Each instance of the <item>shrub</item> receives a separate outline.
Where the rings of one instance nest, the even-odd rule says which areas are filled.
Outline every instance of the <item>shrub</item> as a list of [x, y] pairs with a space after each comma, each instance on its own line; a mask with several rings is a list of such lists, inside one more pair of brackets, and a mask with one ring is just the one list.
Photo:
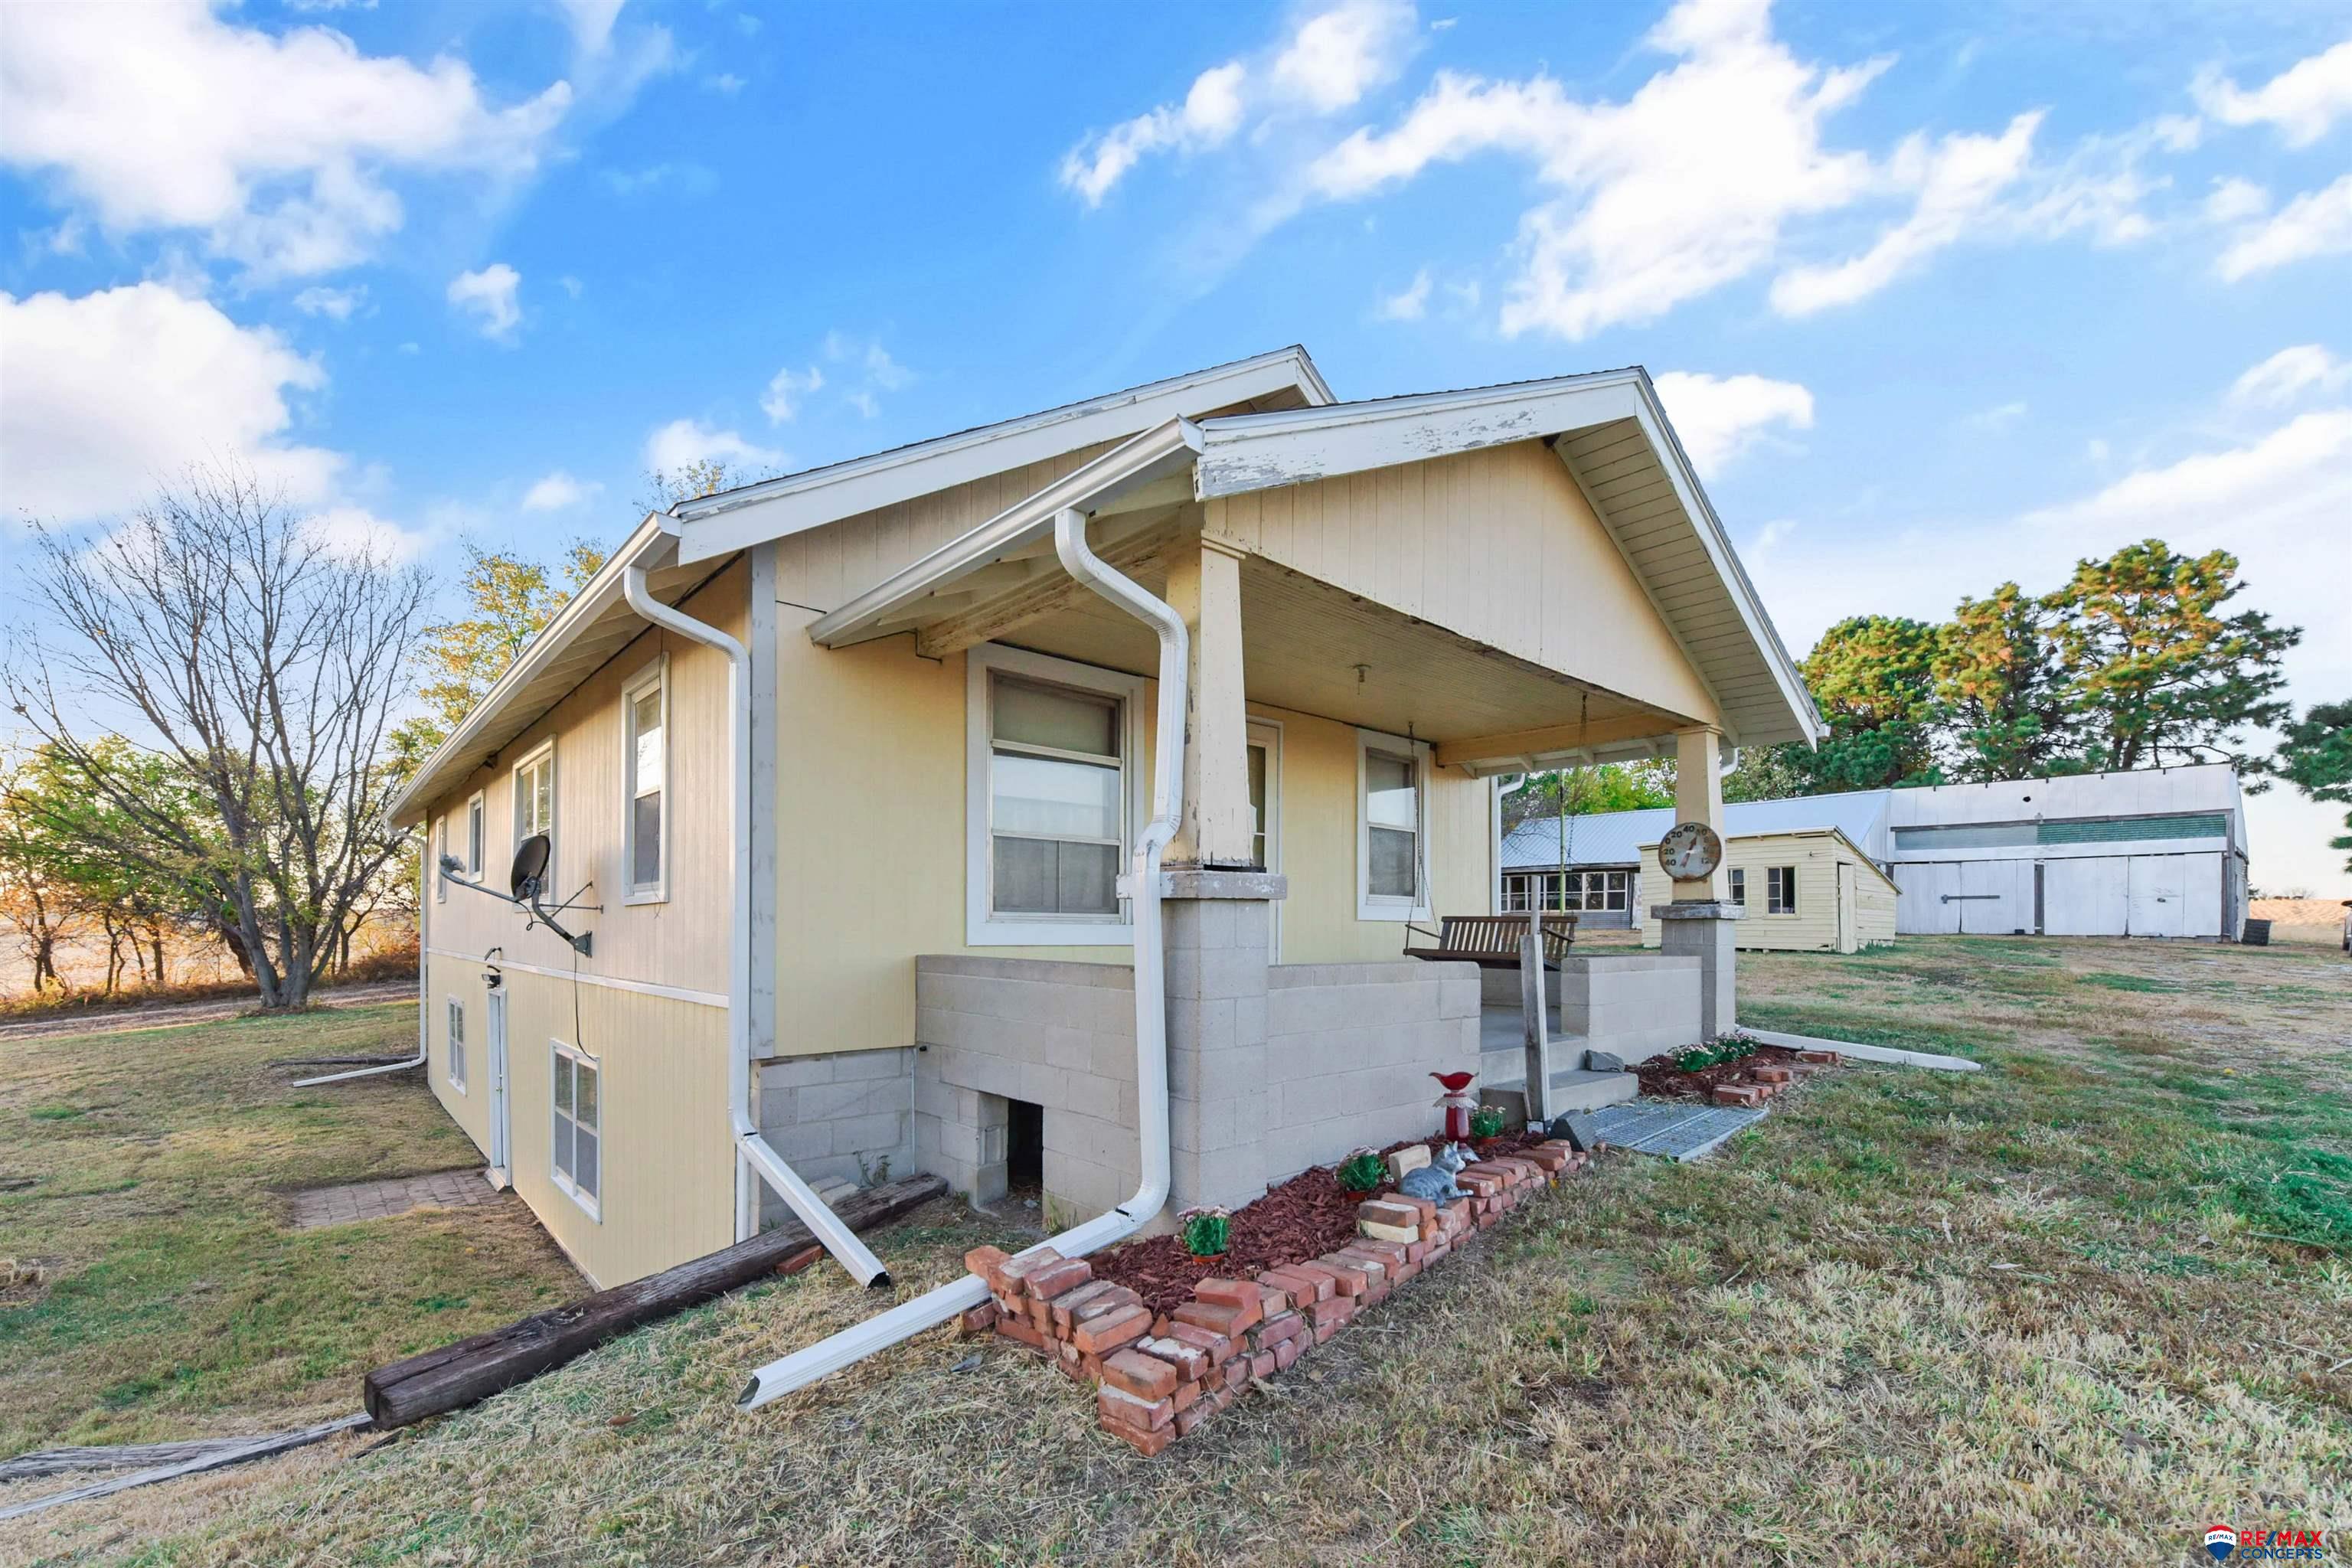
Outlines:
[[1685, 1071], [1696, 1071], [1727, 1062], [1742, 1059], [1754, 1054], [1759, 1047], [1759, 1042], [1745, 1035], [1735, 1032], [1676, 1054], [1674, 1059], [1676, 1067]]
[[1343, 1189], [1351, 1192], [1369, 1192], [1379, 1186], [1386, 1174], [1385, 1163], [1375, 1151], [1366, 1149], [1356, 1152], [1339, 1166], [1336, 1177]]
[[1188, 1253], [1196, 1258], [1217, 1257], [1227, 1252], [1230, 1235], [1230, 1216], [1227, 1210], [1213, 1205], [1184, 1209], [1180, 1215], [1181, 1238]]

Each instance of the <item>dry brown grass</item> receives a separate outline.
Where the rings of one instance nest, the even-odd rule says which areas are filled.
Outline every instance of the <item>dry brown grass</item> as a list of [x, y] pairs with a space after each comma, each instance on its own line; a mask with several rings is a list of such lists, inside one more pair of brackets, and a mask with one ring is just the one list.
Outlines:
[[[872, 1300], [824, 1268], [690, 1313], [363, 1458], [322, 1454], [1, 1530], [0, 1557], [149, 1563], [1151, 1562], [1523, 1563], [1991, 1563], [2189, 1560], [2193, 1534], [2213, 1521], [2343, 1527], [2352, 1510], [2352, 970], [2318, 953], [2102, 943], [1920, 942], [1864, 959], [1752, 954], [1743, 961], [1749, 1015], [1770, 1026], [1841, 1030], [1985, 1058], [1993, 1070], [1968, 1077], [1862, 1068], [1814, 1080], [1715, 1161], [1687, 1169], [1621, 1157], [1556, 1190], [1158, 1462], [1100, 1436], [1068, 1384], [1019, 1353], [929, 1336], [750, 1416], [730, 1404], [745, 1369], [872, 1310]], [[907, 1291], [943, 1279], [986, 1226], [945, 1203], [880, 1242]]]

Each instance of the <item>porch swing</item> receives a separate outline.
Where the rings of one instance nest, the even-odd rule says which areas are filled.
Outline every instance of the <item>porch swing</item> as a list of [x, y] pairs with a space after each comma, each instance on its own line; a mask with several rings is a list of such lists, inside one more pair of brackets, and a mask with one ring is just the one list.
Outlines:
[[[1525, 912], [1443, 917], [1436, 931], [1408, 923], [1403, 956], [1431, 962], [1469, 962], [1487, 969], [1516, 970], [1521, 968], [1523, 945], [1532, 921], [1539, 932], [1542, 966], [1555, 972], [1572, 947], [1579, 916], [1563, 909], [1555, 912], [1539, 908], [1547, 900], [1540, 892], [1534, 901], [1538, 907]], [[1561, 836], [1562, 900], [1565, 903], [1565, 871], [1571, 862], [1575, 816], [1564, 788], [1559, 816]], [[1434, 939], [1437, 945], [1418, 947], [1411, 944], [1414, 935]], [[1417, 895], [1422, 868], [1416, 859], [1415, 873]]]

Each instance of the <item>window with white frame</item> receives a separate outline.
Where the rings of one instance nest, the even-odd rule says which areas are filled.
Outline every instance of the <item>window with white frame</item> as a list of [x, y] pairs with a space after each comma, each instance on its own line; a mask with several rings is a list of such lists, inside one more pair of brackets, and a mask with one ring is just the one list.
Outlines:
[[1625, 870], [1597, 869], [1562, 872], [1507, 872], [1504, 881], [1504, 912], [1543, 910], [1612, 912], [1629, 910], [1633, 875]]
[[668, 838], [667, 664], [664, 659], [643, 672], [624, 689], [622, 700], [624, 730], [624, 862], [627, 876], [627, 901], [656, 902], [667, 897], [667, 852]]
[[554, 1182], [593, 1215], [598, 1215], [601, 1191], [601, 1070], [597, 1062], [564, 1041], [551, 1040], [553, 1079], [551, 1170]]
[[529, 756], [513, 769], [514, 824], [516, 845], [535, 835], [548, 835], [551, 846], [548, 879], [551, 888], [554, 879], [555, 790], [555, 755], [551, 742]]
[[483, 874], [486, 848], [486, 795], [478, 790], [467, 802], [465, 821], [465, 866], [468, 877], [478, 881]]
[[976, 944], [1099, 943], [1129, 941], [1131, 915], [1117, 887], [1136, 812], [1141, 682], [1132, 677], [992, 645], [971, 651], [970, 940]]
[[465, 1092], [467, 1079], [467, 1049], [466, 1019], [463, 1003], [457, 996], [446, 998], [446, 1076], [451, 1085], [461, 1092]]
[[1797, 869], [1794, 866], [1769, 868], [1767, 872], [1768, 914], [1794, 914], [1798, 912], [1797, 895]]
[[1405, 920], [1428, 913], [1426, 744], [1360, 730], [1358, 738], [1359, 782], [1358, 840], [1360, 918]]
[[1745, 869], [1734, 868], [1728, 871], [1729, 900], [1734, 905], [1745, 908], [1746, 900]]

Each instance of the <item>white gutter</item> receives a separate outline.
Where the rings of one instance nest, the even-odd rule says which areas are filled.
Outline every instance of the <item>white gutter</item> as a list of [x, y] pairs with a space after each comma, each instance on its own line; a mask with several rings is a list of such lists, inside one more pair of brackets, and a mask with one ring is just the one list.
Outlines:
[[625, 595], [630, 608], [651, 624], [724, 653], [729, 660], [728, 703], [730, 713], [729, 834], [734, 851], [729, 1004], [729, 1112], [736, 1146], [737, 1241], [758, 1233], [758, 1188], [753, 1173], [772, 1187], [851, 1276], [863, 1284], [885, 1289], [891, 1283], [884, 1265], [768, 1143], [751, 1114], [751, 889], [750, 655], [742, 643], [725, 633], [659, 602], [649, 594], [644, 566], [632, 563], [625, 572]]
[[[1188, 636], [1178, 613], [1094, 555], [1086, 542], [1087, 515], [1066, 508], [1055, 517], [1055, 551], [1071, 576], [1151, 626], [1159, 637], [1158, 747], [1153, 816], [1139, 835], [1126, 887], [1134, 907], [1133, 954], [1141, 1179], [1136, 1194], [1125, 1204], [1051, 1238], [1050, 1244], [1064, 1257], [1079, 1257], [1125, 1239], [1150, 1222], [1166, 1205], [1170, 1183], [1170, 1114], [1166, 1050], [1166, 992], [1160, 904], [1160, 857], [1175, 832], [1182, 799], [1182, 758], [1188, 668]], [[757, 1369], [738, 1398], [739, 1407], [750, 1409], [797, 1390], [985, 1301], [986, 1284], [968, 1274], [840, 1333]]]

